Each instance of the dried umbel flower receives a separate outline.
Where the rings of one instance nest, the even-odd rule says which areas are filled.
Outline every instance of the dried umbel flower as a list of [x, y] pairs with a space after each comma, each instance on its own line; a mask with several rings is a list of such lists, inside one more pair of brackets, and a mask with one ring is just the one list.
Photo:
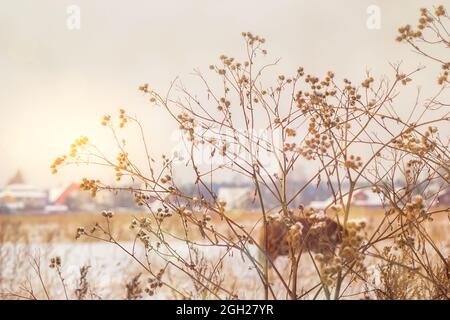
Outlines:
[[165, 271], [164, 267], [163, 269], [160, 269], [157, 275], [153, 278], [148, 278], [147, 282], [148, 284], [144, 291], [151, 296], [154, 295], [156, 289], [157, 289], [163, 286], [162, 278], [165, 272]]
[[443, 71], [441, 75], [439, 76], [438, 80], [438, 84], [440, 85], [444, 85], [445, 83], [449, 83], [449, 74], [448, 70], [444, 70], [446, 71]]
[[[318, 214], [313, 210], [305, 210], [310, 212], [307, 217], [292, 216], [285, 219], [278, 218], [268, 220], [267, 231], [267, 235], [269, 244], [267, 254], [273, 261], [279, 256], [287, 255], [293, 252], [308, 252], [308, 250], [318, 253], [330, 252], [334, 252], [336, 246], [342, 239], [343, 228], [338, 223], [322, 214]], [[261, 228], [259, 244], [264, 244], [264, 228]]]
[[75, 239], [79, 239], [81, 236], [86, 234], [85, 229], [82, 227], [78, 227], [77, 230], [76, 234]]
[[409, 153], [414, 154], [421, 156], [428, 154], [434, 151], [436, 147], [436, 142], [429, 130], [425, 131], [420, 137], [421, 138], [417, 137], [417, 133], [413, 131], [415, 126], [412, 123], [410, 126], [410, 130], [405, 131], [399, 138], [394, 141], [394, 144], [399, 148], [409, 152]]
[[143, 218], [138, 218], [133, 220], [132, 225], [133, 223], [136, 228], [136, 226], [139, 227], [141, 229], [147, 229], [151, 228], [151, 219], [147, 217], [141, 217]]
[[[409, 24], [405, 26], [398, 29], [398, 32], [401, 34], [395, 39], [400, 42], [405, 41], [410, 41], [416, 38], [418, 38], [422, 37], [422, 33], [420, 30], [416, 31], [415, 32]], [[426, 23], [424, 24], [419, 25], [419, 29], [423, 29], [426, 24], [427, 23], [430, 22], [431, 17], [429, 17], [424, 20]]]
[[[74, 143], [71, 144], [71, 149], [69, 155], [72, 158], [76, 158], [77, 155], [79, 150], [84, 148], [89, 142], [89, 139], [85, 136], [81, 136], [80, 138], [76, 139]], [[62, 155], [64, 156], [57, 157], [50, 167], [52, 169], [52, 173], [55, 174], [58, 172], [57, 170], [59, 166], [63, 165], [66, 161], [68, 157], [67, 155]]]
[[109, 211], [103, 210], [102, 212], [102, 216], [106, 218], [112, 218], [114, 215], [112, 211], [108, 210]]
[[408, 77], [404, 74], [397, 74], [396, 77], [396, 79], [402, 83], [404, 85], [408, 84], [407, 83], [412, 81], [412, 79]]
[[[440, 63], [444, 71], [439, 76], [437, 81], [440, 86], [449, 83], [448, 72], [448, 62], [446, 58], [440, 59], [428, 53], [424, 47], [422, 47], [424, 43], [442, 44], [445, 48], [449, 47], [448, 35], [444, 21], [448, 21], [448, 16], [444, 7], [445, 6], [439, 5], [433, 12], [425, 8], [421, 8], [421, 13], [419, 19], [418, 18], [417, 30], [415, 30], [409, 25], [399, 28], [400, 35], [395, 39], [400, 42], [405, 42], [411, 45], [419, 53]], [[402, 80], [402, 84], [406, 84], [410, 79]]]
[[331, 287], [335, 282], [337, 273], [342, 269], [342, 263], [341, 258], [333, 255], [328, 254], [322, 255], [324, 254], [317, 254], [314, 259], [318, 262], [320, 269], [321, 282], [327, 287]]
[[363, 81], [361, 85], [365, 88], [369, 88], [372, 83], [374, 82], [374, 78], [372, 77], [371, 77], [367, 78], [367, 79]]
[[134, 229], [138, 226], [138, 221], [135, 219], [133, 219], [129, 227], [129, 228], [133, 230]]
[[424, 201], [422, 196], [420, 195], [416, 195], [414, 199], [414, 203], [415, 207], [419, 208], [423, 208], [424, 204]]
[[75, 141], [71, 146], [71, 150], [69, 156], [71, 157], [75, 157], [77, 154], [78, 150], [86, 145], [89, 141], [87, 137], [85, 136], [83, 136], [79, 138], [75, 140]]
[[144, 84], [140, 86], [139, 85], [139, 90], [145, 92], [143, 93], [147, 93], [150, 92], [149, 85], [146, 83]]
[[436, 16], [440, 17], [441, 16], [445, 16], [446, 14], [446, 13], [445, 9], [443, 5], [439, 5], [435, 10], [435, 12]]
[[296, 136], [296, 131], [292, 129], [288, 128], [286, 128], [286, 132], [287, 136], [292, 137]]
[[249, 45], [254, 46], [260, 45], [265, 43], [265, 39], [257, 35], [254, 35], [250, 32], [242, 32], [241, 34], [248, 43]]
[[50, 261], [49, 267], [52, 268], [57, 268], [61, 266], [61, 258], [58, 256], [51, 258]]
[[50, 167], [52, 170], [52, 174], [56, 174], [58, 172], [57, 169], [58, 166], [62, 165], [67, 158], [67, 157], [68, 156], [64, 155], [60, 157], [57, 157], [53, 163]]
[[170, 211], [169, 208], [163, 205], [163, 207], [156, 210], [156, 215], [155, 215], [158, 222], [162, 223], [165, 219], [172, 216], [173, 214], [174, 213]]
[[292, 248], [297, 247], [298, 247], [298, 243], [302, 243], [302, 237], [304, 237], [303, 228], [304, 230], [304, 225], [300, 222], [296, 222], [289, 227], [288, 238], [288, 242]]
[[128, 153], [126, 152], [120, 152], [116, 158], [117, 162], [118, 163], [114, 166], [116, 181], [120, 181], [124, 173], [128, 173], [130, 170], [131, 163], [129, 159], [128, 158]]
[[336, 275], [346, 266], [351, 265], [353, 270], [362, 274], [366, 271], [364, 263], [363, 264], [365, 256], [360, 250], [364, 238], [362, 235], [363, 230], [365, 227], [365, 222], [348, 222], [345, 231], [341, 233], [341, 240], [337, 245], [335, 250], [336, 254], [330, 251], [323, 251], [322, 254], [316, 256], [316, 260], [319, 262], [321, 278], [321, 281], [328, 286], [331, 286], [336, 280]]
[[146, 249], [152, 248], [151, 244], [150, 233], [145, 229], [140, 229], [140, 230], [137, 234], [137, 239], [139, 239], [143, 244]]
[[416, 222], [419, 217], [422, 217], [428, 219], [430, 218], [427, 213], [425, 209], [425, 203], [423, 197], [420, 195], [416, 195], [411, 201], [406, 203], [403, 210], [402, 215], [406, 216], [407, 221], [412, 222], [412, 224], [408, 224], [408, 230], [409, 228], [411, 232], [415, 229], [414, 224], [415, 220]]
[[372, 188], [372, 192], [377, 193], [377, 194], [381, 193], [381, 191], [380, 187], [376, 186], [375, 186], [373, 187]]
[[92, 197], [95, 197], [99, 188], [98, 186], [99, 182], [98, 180], [92, 180], [94, 179], [88, 180], [87, 178], [83, 178], [81, 183], [80, 185], [80, 189], [86, 191], [90, 191]]
[[126, 116], [125, 111], [124, 109], [120, 109], [119, 112], [119, 121], [120, 119], [119, 126], [121, 128], [123, 128], [128, 121], [128, 117]]
[[163, 184], [165, 184], [171, 181], [172, 179], [172, 177], [168, 175], [166, 175], [160, 179], [160, 182]]
[[108, 126], [106, 125], [110, 124], [111, 117], [110, 115], [106, 115], [104, 116], [103, 116], [101, 124], [104, 126]]
[[347, 225], [346, 231], [342, 240], [342, 242], [339, 246], [339, 254], [342, 259], [347, 262], [351, 262], [357, 260], [364, 259], [364, 255], [360, 255], [359, 249], [363, 240], [361, 233], [365, 227], [365, 221], [357, 222], [349, 222]]
[[94, 234], [97, 230], [101, 229], [101, 228], [99, 224], [100, 223], [95, 223], [95, 225], [91, 228], [90, 233], [90, 234]]
[[360, 156], [356, 156], [352, 155], [349, 158], [349, 159], [344, 162], [344, 167], [346, 168], [350, 168], [355, 170], [360, 169], [363, 165], [363, 163]]

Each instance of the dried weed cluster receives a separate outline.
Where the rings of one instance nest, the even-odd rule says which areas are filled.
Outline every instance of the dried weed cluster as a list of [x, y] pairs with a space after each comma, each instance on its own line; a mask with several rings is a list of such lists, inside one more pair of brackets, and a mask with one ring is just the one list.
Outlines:
[[[140, 276], [136, 276], [127, 287], [129, 298], [139, 298], [145, 294], [152, 295], [161, 287], [168, 287], [177, 297], [234, 299], [241, 296], [238, 283], [227, 282], [223, 267], [225, 257], [233, 253], [235, 259], [244, 259], [257, 275], [264, 298], [318, 298], [339, 299], [350, 296], [385, 299], [449, 299], [450, 263], [448, 253], [428, 234], [427, 225], [437, 215], [448, 214], [449, 208], [437, 204], [438, 194], [449, 187], [448, 133], [438, 129], [448, 127], [448, 71], [450, 63], [427, 52], [431, 46], [450, 46], [448, 13], [442, 5], [432, 10], [422, 8], [417, 31], [408, 25], [399, 29], [398, 41], [406, 43], [432, 63], [440, 65], [443, 72], [438, 76], [436, 94], [423, 100], [419, 95], [407, 107], [399, 94], [413, 83], [415, 74], [423, 69], [402, 70], [400, 65], [392, 65], [393, 76], [379, 79], [368, 73], [362, 81], [339, 80], [332, 70], [322, 76], [308, 74], [303, 66], [291, 75], [280, 74], [271, 80], [266, 78], [277, 62], [266, 62], [265, 39], [248, 32], [242, 33], [245, 45], [243, 60], [221, 54], [218, 63], [208, 66], [216, 81], [196, 70], [195, 74], [205, 91], [193, 94], [180, 80], [173, 81], [167, 93], [160, 94], [144, 83], [139, 89], [155, 107], [163, 108], [179, 126], [186, 147], [185, 170], [192, 170], [196, 187], [195, 193], [183, 191], [172, 172], [178, 157], [165, 155], [158, 160], [151, 154], [140, 122], [121, 108], [117, 118], [105, 114], [100, 124], [110, 129], [118, 148], [117, 157], [110, 159], [84, 136], [74, 142], [69, 154], [57, 158], [51, 168], [55, 174], [61, 166], [82, 163], [110, 166], [117, 180], [139, 183], [142, 187], [130, 187], [137, 204], [148, 209], [148, 217], [134, 219], [129, 227], [137, 240], [146, 248], [140, 256], [117, 241], [109, 228], [113, 214], [107, 210], [103, 214], [104, 221], [90, 229], [79, 227], [76, 237], [91, 237], [114, 244], [124, 251], [142, 267], [142, 273], [150, 279], [145, 288], [140, 289]], [[225, 202], [216, 195], [211, 183], [217, 176], [231, 173], [238, 174], [252, 183], [253, 201], [258, 208], [260, 223], [252, 226], [241, 225], [230, 216]], [[355, 194], [362, 189], [371, 190], [384, 202], [385, 217], [369, 229], [364, 223], [352, 222], [350, 218]], [[326, 182], [334, 200], [324, 211], [297, 205], [306, 186]], [[120, 134], [126, 123], [137, 129], [148, 162], [141, 168], [132, 159]], [[94, 179], [84, 178], [81, 186], [95, 197], [98, 192], [110, 192], [120, 188]], [[182, 289], [165, 275], [169, 269], [188, 276], [193, 282], [192, 291]], [[314, 266], [317, 284], [306, 287], [298, 271], [308, 263]], [[312, 173], [305, 184], [298, 186], [296, 168], [307, 165]], [[183, 228], [183, 234], [171, 234], [166, 227], [168, 219], [175, 219]], [[205, 249], [222, 253], [215, 259], [205, 260], [198, 252]], [[161, 259], [165, 267], [155, 269], [149, 257]], [[268, 154], [274, 171], [261, 161], [261, 153]], [[287, 255], [290, 259], [282, 266], [275, 262], [278, 255]], [[80, 279], [79, 297], [84, 298], [86, 284]], [[207, 152], [207, 163], [199, 163], [197, 155]], [[174, 243], [183, 244], [185, 252], [175, 249]], [[202, 241], [195, 240], [194, 234], [201, 234]], [[59, 264], [56, 260], [51, 262], [59, 271]], [[258, 130], [264, 130], [264, 135], [254, 134]], [[448, 218], [439, 220], [448, 226]]]

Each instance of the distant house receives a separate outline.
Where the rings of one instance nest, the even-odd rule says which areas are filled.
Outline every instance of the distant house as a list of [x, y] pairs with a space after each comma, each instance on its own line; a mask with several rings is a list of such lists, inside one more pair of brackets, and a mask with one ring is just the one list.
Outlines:
[[380, 194], [375, 193], [369, 190], [361, 190], [357, 192], [356, 192], [353, 198], [353, 202], [351, 203], [355, 206], [364, 207], [383, 207], [384, 202], [383, 201], [381, 196], [380, 198]]
[[63, 212], [70, 211], [74, 212], [79, 211], [83, 211], [92, 212], [97, 211], [97, 204], [93, 200], [89, 193], [84, 191], [80, 189], [80, 185], [76, 183], [72, 183], [63, 188], [54, 188], [49, 190], [48, 195], [49, 204], [46, 209], [47, 213], [56, 212]]
[[49, 190], [48, 194], [49, 204], [46, 208], [46, 212], [58, 212], [60, 213], [69, 211], [70, 212], [97, 212], [102, 209], [109, 208], [113, 208], [117, 211], [123, 211], [128, 212], [131, 210], [136, 210], [137, 208], [134, 196], [132, 192], [126, 191], [110, 192], [106, 191], [97, 193], [96, 197], [92, 198], [91, 193], [81, 190], [80, 185], [76, 183], [72, 183], [63, 188], [54, 188]]
[[442, 191], [441, 191], [439, 195], [438, 196], [438, 205], [441, 206], [449, 206], [450, 204], [450, 187], [449, 187]]
[[[371, 208], [383, 207], [383, 201], [379, 194], [377, 194], [368, 190], [364, 189], [365, 190], [360, 190], [356, 192], [353, 196], [352, 201], [352, 206]], [[336, 202], [333, 196], [323, 201], [312, 201], [309, 206], [315, 209], [323, 209], [328, 208], [334, 205], [340, 205], [340, 198]], [[344, 196], [343, 198], [344, 204], [347, 200], [348, 196]]]
[[38, 212], [42, 211], [47, 203], [47, 193], [43, 190], [35, 187], [26, 183], [24, 177], [19, 169], [14, 176], [9, 180], [5, 188], [0, 191], [0, 211], [10, 213], [25, 211], [30, 211]]
[[0, 192], [0, 205], [4, 211], [10, 212], [23, 211], [42, 211], [45, 207], [47, 203], [47, 194], [46, 192], [35, 187], [27, 184], [11, 184], [6, 186], [4, 190]]
[[236, 209], [247, 209], [251, 207], [253, 197], [253, 193], [251, 189], [247, 187], [221, 187], [218, 192], [218, 200], [226, 202], [226, 208], [231, 210]]
[[80, 190], [80, 185], [76, 183], [72, 183], [65, 188], [50, 189], [49, 194], [49, 202], [54, 204], [57, 205], [63, 205], [67, 203], [68, 199], [74, 195], [74, 194]]
[[64, 188], [53, 188], [48, 191], [48, 201], [49, 203], [44, 210], [48, 213], [61, 213], [69, 211], [70, 199], [74, 197], [80, 188], [79, 184], [73, 183]]

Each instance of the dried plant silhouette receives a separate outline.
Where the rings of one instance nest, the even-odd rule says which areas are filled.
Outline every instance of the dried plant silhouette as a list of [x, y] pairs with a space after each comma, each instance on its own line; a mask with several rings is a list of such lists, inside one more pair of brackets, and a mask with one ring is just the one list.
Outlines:
[[[126, 298], [135, 299], [167, 288], [175, 298], [194, 299], [245, 299], [244, 279], [227, 271], [236, 260], [243, 260], [258, 281], [253, 289], [261, 299], [300, 299], [362, 297], [377, 299], [450, 299], [450, 260], [442, 245], [429, 231], [434, 222], [449, 225], [449, 208], [438, 204], [438, 195], [448, 188], [450, 175], [448, 144], [448, 132], [438, 128], [449, 128], [448, 95], [450, 62], [433, 54], [437, 46], [450, 48], [449, 17], [444, 6], [421, 10], [417, 29], [409, 25], [400, 28], [397, 41], [426, 58], [430, 68], [440, 67], [435, 79], [424, 84], [431, 87], [432, 97], [421, 97], [420, 91], [409, 106], [400, 97], [405, 87], [414, 85], [414, 78], [425, 66], [405, 71], [400, 64], [392, 65], [392, 74], [378, 79], [369, 73], [362, 81], [339, 80], [332, 70], [322, 76], [311, 75], [303, 66], [290, 75], [276, 75], [277, 61], [268, 61], [265, 39], [248, 32], [241, 33], [245, 44], [242, 61], [222, 54], [217, 64], [211, 64], [207, 75], [196, 69], [195, 76], [204, 89], [193, 92], [177, 78], [164, 93], [155, 92], [147, 83], [138, 88], [155, 108], [162, 108], [178, 126], [184, 149], [171, 155], [154, 156], [145, 136], [145, 128], [139, 120], [121, 109], [117, 117], [105, 114], [101, 124], [110, 131], [117, 146], [117, 158], [111, 158], [85, 136], [72, 143], [70, 153], [57, 158], [51, 167], [54, 174], [66, 165], [85, 164], [109, 167], [120, 184], [108, 184], [98, 180], [83, 178], [81, 187], [94, 197], [100, 192], [131, 192], [139, 206], [146, 207], [148, 214], [130, 221], [130, 230], [134, 235], [133, 247], [127, 246], [117, 239], [110, 226], [115, 217], [112, 211], [104, 211], [97, 224], [78, 228], [76, 237], [100, 240], [115, 245], [139, 265], [142, 271], [126, 284]], [[252, 224], [242, 224], [235, 219], [212, 187], [218, 177], [237, 174], [252, 184], [252, 203], [257, 207], [258, 221]], [[351, 219], [355, 194], [363, 188], [375, 193], [383, 204], [384, 216], [374, 225]], [[323, 211], [298, 204], [307, 186], [326, 183], [334, 200]], [[133, 160], [122, 137], [122, 130], [135, 132], [145, 154], [146, 164], [142, 167]], [[174, 166], [182, 163], [191, 174], [197, 190], [188, 192], [181, 187], [174, 172]], [[51, 262], [67, 297], [67, 291], [57, 258]], [[81, 279], [76, 297], [81, 300], [88, 294], [87, 283]], [[308, 168], [309, 175], [306, 183], [299, 185], [299, 167]], [[308, 265], [312, 267], [314, 283], [306, 280], [302, 272]], [[172, 280], [174, 272], [188, 281]]]

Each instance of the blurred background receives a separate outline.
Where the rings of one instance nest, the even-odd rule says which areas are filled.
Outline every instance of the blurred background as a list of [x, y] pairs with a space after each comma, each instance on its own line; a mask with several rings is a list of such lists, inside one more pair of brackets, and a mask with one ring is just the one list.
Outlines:
[[[0, 153], [0, 190], [9, 191], [9, 196], [23, 192], [38, 198], [37, 203], [55, 204], [62, 203], [58, 198], [66, 190], [74, 190], [73, 184], [81, 180], [79, 168], [68, 168], [56, 175], [51, 175], [49, 166], [57, 156], [67, 152], [71, 143], [81, 135], [86, 135], [96, 144], [108, 147], [111, 143], [109, 133], [99, 125], [103, 114], [115, 114], [119, 108], [124, 108], [144, 123], [146, 136], [153, 156], [170, 151], [176, 141], [172, 138], [175, 127], [163, 110], [152, 107], [137, 89], [140, 84], [148, 82], [152, 88], [165, 93], [174, 77], [180, 76], [195, 92], [197, 83], [190, 83], [191, 73], [194, 67], [206, 72], [208, 64], [215, 63], [220, 54], [240, 55], [245, 45], [240, 35], [241, 31], [251, 31], [266, 38], [271, 62], [280, 57], [279, 71], [288, 74], [303, 65], [308, 73], [322, 75], [333, 69], [339, 78], [364, 79], [366, 70], [370, 70], [375, 76], [392, 75], [390, 64], [404, 60], [404, 68], [415, 68], [424, 60], [404, 46], [394, 41], [399, 26], [417, 19], [418, 11], [425, 1], [372, 1], [348, 0], [344, 2], [316, 1], [313, 6], [309, 1], [288, 0], [274, 1], [172, 1], [134, 1], [123, 3], [100, 0], [92, 1], [2, 1], [0, 13]], [[411, 95], [405, 94], [405, 113], [409, 110], [418, 86], [436, 77], [437, 69], [429, 67], [417, 75]], [[110, 181], [114, 176], [94, 168], [83, 168], [83, 173]], [[189, 182], [188, 177], [181, 168], [177, 173], [179, 179]]]

